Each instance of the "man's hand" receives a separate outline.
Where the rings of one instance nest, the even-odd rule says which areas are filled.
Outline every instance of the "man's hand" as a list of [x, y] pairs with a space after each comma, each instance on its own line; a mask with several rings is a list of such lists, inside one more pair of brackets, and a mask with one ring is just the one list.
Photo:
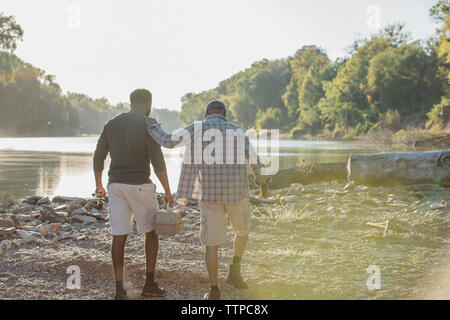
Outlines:
[[174, 204], [174, 201], [172, 196], [170, 193], [165, 195], [165, 203], [167, 204], [168, 208], [172, 208]]
[[156, 174], [164, 189], [165, 193], [165, 202], [168, 206], [168, 208], [171, 208], [173, 206], [174, 202], [174, 201], [171, 194], [170, 186], [168, 182], [167, 172], [165, 171], [160, 171], [162, 172], [158, 172], [154, 173]]
[[97, 186], [95, 192], [96, 196], [100, 198], [106, 198], [107, 192], [106, 194], [106, 190], [102, 187], [104, 186], [99, 185], [101, 186]]
[[270, 197], [270, 193], [268, 189], [268, 185], [271, 181], [271, 177], [269, 176], [263, 176], [259, 174], [258, 174], [256, 175], [255, 176], [255, 181], [254, 179], [255, 184], [259, 186], [260, 188], [260, 193], [263, 198], [268, 198]]
[[257, 186], [261, 186], [269, 184], [271, 181], [272, 180], [270, 176], [263, 176], [259, 174], [255, 174], [254, 177], [254, 182]]

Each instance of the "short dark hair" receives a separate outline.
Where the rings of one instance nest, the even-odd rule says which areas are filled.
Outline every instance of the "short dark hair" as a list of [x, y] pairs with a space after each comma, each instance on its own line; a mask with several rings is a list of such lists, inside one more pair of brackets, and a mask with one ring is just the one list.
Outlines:
[[152, 95], [150, 91], [146, 89], [137, 89], [130, 94], [130, 101], [131, 105], [136, 106], [141, 106], [152, 102]]

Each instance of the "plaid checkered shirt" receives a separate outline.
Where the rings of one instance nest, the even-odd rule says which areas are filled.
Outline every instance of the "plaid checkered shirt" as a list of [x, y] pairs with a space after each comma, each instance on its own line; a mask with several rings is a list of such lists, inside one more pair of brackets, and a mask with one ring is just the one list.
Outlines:
[[263, 165], [244, 130], [237, 125], [228, 121], [222, 115], [214, 114], [201, 122], [195, 122], [183, 129], [178, 130], [171, 134], [166, 133], [154, 119], [148, 117], [147, 128], [149, 133], [157, 143], [167, 148], [185, 147], [185, 151], [176, 198], [181, 199], [194, 199], [223, 204], [236, 202], [248, 196], [249, 192], [248, 176], [246, 163], [248, 162], [256, 177], [260, 175], [260, 170]]

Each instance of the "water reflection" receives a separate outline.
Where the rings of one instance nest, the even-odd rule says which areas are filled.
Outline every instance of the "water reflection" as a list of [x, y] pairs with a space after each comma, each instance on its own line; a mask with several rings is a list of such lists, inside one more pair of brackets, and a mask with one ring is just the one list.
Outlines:
[[[92, 156], [98, 137], [81, 137], [79, 138], [16, 138], [0, 139], [0, 202], [9, 197], [16, 199], [31, 195], [62, 195], [88, 197], [94, 190], [95, 185], [92, 170]], [[353, 144], [334, 142], [318, 142], [287, 140], [281, 140], [279, 151], [279, 165], [280, 169], [293, 167], [302, 162], [313, 163], [324, 162], [345, 162], [351, 153], [367, 153], [376, 152], [375, 148]], [[165, 156], [171, 188], [175, 192], [177, 187], [182, 161], [182, 149], [171, 150], [163, 149]], [[153, 171], [151, 178], [157, 185], [159, 191], [163, 190]], [[106, 170], [103, 178], [106, 186], [107, 180]], [[105, 168], [109, 168], [109, 157], [105, 164]]]

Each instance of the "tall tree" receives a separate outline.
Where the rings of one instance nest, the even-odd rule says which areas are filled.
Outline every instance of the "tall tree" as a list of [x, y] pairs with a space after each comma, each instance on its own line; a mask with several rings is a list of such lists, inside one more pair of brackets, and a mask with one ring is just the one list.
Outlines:
[[17, 47], [17, 41], [22, 40], [23, 38], [24, 32], [21, 26], [17, 24], [13, 16], [7, 16], [0, 12], [0, 49], [1, 49], [13, 52]]

